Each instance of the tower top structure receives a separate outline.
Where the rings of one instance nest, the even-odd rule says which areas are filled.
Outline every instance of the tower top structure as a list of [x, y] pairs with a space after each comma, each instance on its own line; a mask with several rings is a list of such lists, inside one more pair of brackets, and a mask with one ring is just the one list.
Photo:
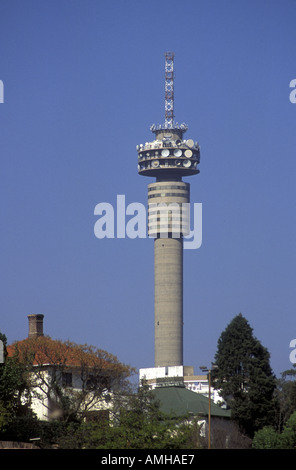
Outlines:
[[174, 52], [166, 52], [165, 55], [165, 120], [163, 125], [157, 125], [153, 124], [150, 128], [151, 131], [156, 133], [162, 130], [178, 130], [181, 136], [189, 128], [184, 122], [180, 125], [174, 122], [174, 81], [175, 77], [174, 70], [174, 59], [175, 55]]
[[174, 60], [175, 54], [172, 52], [165, 52], [165, 119], [164, 124], [160, 125], [153, 124], [150, 129], [155, 135], [155, 140], [143, 144], [137, 145], [138, 157], [138, 173], [145, 176], [155, 176], [158, 178], [179, 178], [192, 175], [199, 173], [197, 166], [200, 162], [200, 149], [199, 144], [191, 139], [183, 140], [183, 134], [187, 131], [188, 127], [184, 122], [180, 125], [174, 121]]

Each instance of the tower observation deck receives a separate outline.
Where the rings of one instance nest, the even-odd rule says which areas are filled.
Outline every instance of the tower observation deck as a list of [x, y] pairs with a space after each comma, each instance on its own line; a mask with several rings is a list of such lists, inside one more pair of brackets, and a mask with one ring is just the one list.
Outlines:
[[137, 145], [138, 159], [138, 173], [143, 176], [156, 178], [155, 182], [148, 184], [148, 235], [154, 238], [154, 340], [155, 368], [174, 366], [183, 366], [183, 236], [188, 235], [190, 230], [189, 219], [190, 184], [182, 181], [182, 177], [194, 175], [199, 173], [198, 165], [200, 161], [200, 148], [198, 142], [191, 139], [185, 139], [184, 135], [188, 128], [184, 123], [180, 125], [174, 122], [174, 53], [168, 51], [165, 55], [165, 122], [161, 125], [152, 125], [150, 129], [155, 136], [153, 140]]

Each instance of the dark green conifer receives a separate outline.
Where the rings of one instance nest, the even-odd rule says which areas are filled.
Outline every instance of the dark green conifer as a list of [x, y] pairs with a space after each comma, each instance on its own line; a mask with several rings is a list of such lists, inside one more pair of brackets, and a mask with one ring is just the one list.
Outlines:
[[233, 419], [238, 422], [239, 426], [249, 437], [253, 436], [255, 431], [267, 425], [273, 425], [276, 417], [276, 400], [274, 394], [276, 387], [276, 379], [270, 365], [270, 356], [268, 351], [253, 335], [253, 330], [243, 315], [239, 314], [233, 319], [222, 333], [218, 341], [218, 346], [215, 358], [215, 363], [218, 367], [213, 370], [213, 383], [215, 388], [220, 390], [222, 397], [232, 411]]

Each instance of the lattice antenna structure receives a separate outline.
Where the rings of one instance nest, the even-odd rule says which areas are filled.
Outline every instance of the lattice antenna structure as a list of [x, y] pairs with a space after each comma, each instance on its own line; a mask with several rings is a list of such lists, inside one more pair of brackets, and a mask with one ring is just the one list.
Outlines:
[[166, 52], [165, 55], [165, 125], [164, 127], [171, 130], [174, 126], [174, 52]]
[[163, 125], [157, 125], [153, 124], [150, 128], [151, 131], [156, 133], [161, 130], [173, 130], [171, 129], [180, 130], [183, 134], [189, 128], [184, 122], [180, 125], [174, 121], [174, 59], [175, 55], [174, 52], [166, 52], [165, 55], [165, 121]]

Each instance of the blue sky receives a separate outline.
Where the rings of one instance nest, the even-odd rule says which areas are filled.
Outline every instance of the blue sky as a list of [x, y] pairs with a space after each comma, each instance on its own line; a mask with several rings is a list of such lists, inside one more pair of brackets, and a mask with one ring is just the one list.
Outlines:
[[295, 245], [296, 105], [289, 102], [290, 80], [295, 79], [296, 1], [292, 0], [275, 1], [177, 0], [71, 0], [32, 1], [2, 0], [0, 4], [0, 78], [4, 85], [4, 103], [0, 104], [0, 170], [1, 262], [0, 331], [6, 334], [9, 343], [28, 336], [27, 314], [44, 313], [44, 332], [54, 338], [95, 345], [117, 355], [120, 360], [136, 367], [154, 367], [153, 329], [153, 241], [148, 239], [98, 239], [94, 236], [95, 206], [101, 202], [116, 203], [117, 194], [125, 194], [126, 203], [147, 201], [147, 184], [154, 181], [138, 175], [136, 145], [151, 139], [150, 124], [164, 122], [164, 51], [175, 51], [175, 121], [188, 123], [187, 137], [199, 141], [201, 146], [200, 175], [184, 179], [191, 183], [191, 202], [203, 203], [203, 243], [199, 249], [184, 251], [184, 362], [199, 371], [199, 366], [213, 361], [219, 336], [235, 315], [241, 312], [252, 326], [255, 335], [270, 352], [272, 368], [277, 374], [291, 367], [289, 342], [296, 337]]

